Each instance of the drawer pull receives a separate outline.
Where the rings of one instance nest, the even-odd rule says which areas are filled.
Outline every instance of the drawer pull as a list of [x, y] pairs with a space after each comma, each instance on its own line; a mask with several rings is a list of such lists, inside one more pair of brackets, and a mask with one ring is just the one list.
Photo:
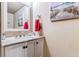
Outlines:
[[35, 43], [38, 44], [38, 42]]
[[26, 49], [28, 46], [25, 46]]
[[25, 49], [25, 46], [23, 46], [23, 49]]

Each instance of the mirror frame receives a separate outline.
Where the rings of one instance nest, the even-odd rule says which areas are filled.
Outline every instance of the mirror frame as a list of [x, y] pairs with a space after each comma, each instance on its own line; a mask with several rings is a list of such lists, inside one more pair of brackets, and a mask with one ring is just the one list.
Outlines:
[[[1, 19], [2, 19], [2, 22], [1, 23], [3, 23], [1, 24], [2, 25], [2, 31], [4, 33], [8, 31], [28, 31], [28, 30], [31, 30], [32, 31], [32, 23], [31, 22], [33, 21], [33, 14], [31, 14], [31, 13], [33, 13], [33, 9], [32, 8], [33, 7], [33, 4], [31, 3], [31, 6], [30, 6], [30, 24], [29, 24], [30, 25], [30, 28], [27, 30], [26, 29], [9, 29], [7, 25], [7, 2], [3, 2], [1, 3], [1, 10], [2, 12], [1, 12], [1, 16], [3, 17]], [[31, 10], [32, 9], [32, 10]]]

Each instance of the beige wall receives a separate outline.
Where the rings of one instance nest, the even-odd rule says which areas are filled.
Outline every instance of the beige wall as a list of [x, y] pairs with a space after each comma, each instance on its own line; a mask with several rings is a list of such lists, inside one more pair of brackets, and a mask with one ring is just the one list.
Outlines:
[[39, 9], [38, 15], [40, 13], [42, 17], [43, 27], [44, 35], [46, 38], [47, 49], [48, 47], [47, 51], [48, 49], [48, 56], [56, 56], [54, 57], [58, 56], [62, 57], [60, 56], [66, 56], [64, 57], [69, 56], [67, 57], [72, 56], [70, 57], [75, 56], [79, 56], [79, 19], [69, 20], [67, 21], [53, 22], [50, 21], [50, 16], [49, 9], [50, 3], [45, 2], [47, 3], [41, 2], [43, 3], [38, 3], [39, 5], [38, 9], [36, 6], [37, 9], [34, 9], [35, 14], [38, 10]]

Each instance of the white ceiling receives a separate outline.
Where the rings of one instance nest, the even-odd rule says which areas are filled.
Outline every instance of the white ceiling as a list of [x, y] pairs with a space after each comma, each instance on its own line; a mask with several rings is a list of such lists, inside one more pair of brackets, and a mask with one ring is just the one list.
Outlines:
[[7, 5], [9, 14], [10, 13], [14, 13], [18, 10], [24, 6], [25, 5], [19, 2], [8, 2]]

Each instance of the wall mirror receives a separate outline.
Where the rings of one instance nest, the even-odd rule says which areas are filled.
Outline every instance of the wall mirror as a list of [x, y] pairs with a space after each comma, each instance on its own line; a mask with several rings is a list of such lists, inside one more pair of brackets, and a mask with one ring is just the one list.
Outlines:
[[26, 31], [30, 29], [31, 27], [31, 23], [30, 23], [32, 19], [32, 2], [28, 3], [24, 2], [7, 2], [7, 28], [9, 31], [12, 30], [26, 30]]

